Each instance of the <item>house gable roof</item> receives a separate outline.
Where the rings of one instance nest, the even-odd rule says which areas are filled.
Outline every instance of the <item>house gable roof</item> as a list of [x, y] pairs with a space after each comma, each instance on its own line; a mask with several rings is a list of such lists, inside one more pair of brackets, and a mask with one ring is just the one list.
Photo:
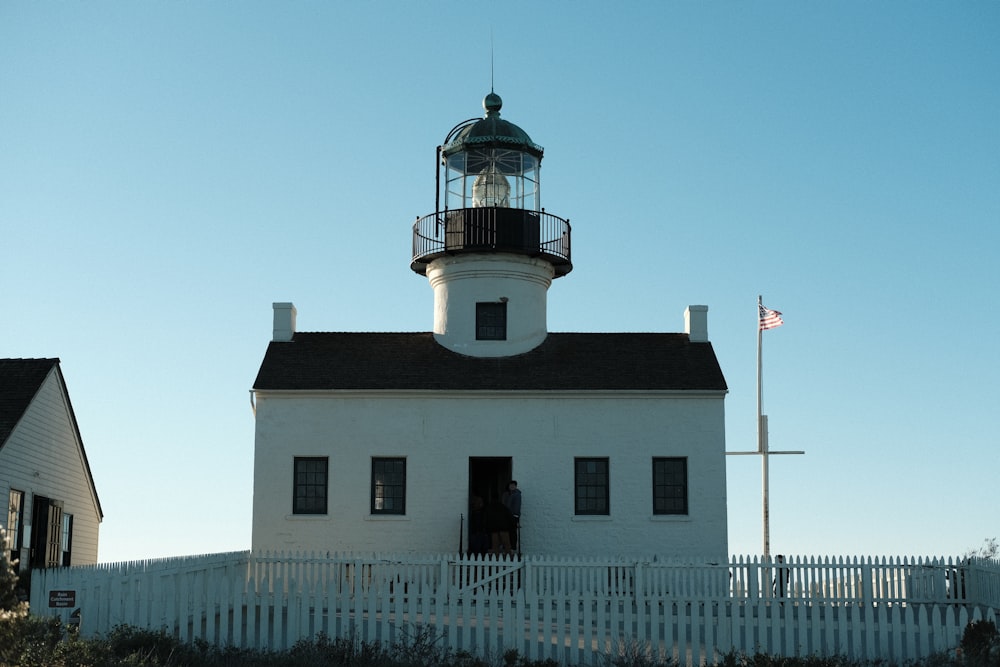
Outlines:
[[686, 333], [550, 333], [542, 344], [527, 353], [508, 357], [484, 358], [457, 354], [436, 343], [432, 333], [301, 333], [295, 333], [291, 342], [270, 342], [254, 385], [254, 390], [390, 390], [597, 391], [658, 390], [727, 391], [727, 386], [711, 343], [692, 343]]
[[0, 448], [1, 450], [28, 409], [44, 383], [54, 369], [58, 377], [59, 385], [80, 450], [84, 466], [97, 508], [99, 515], [103, 518], [103, 513], [91, 470], [70, 398], [61, 371], [58, 357], [48, 359], [0, 359]]
[[53, 367], [58, 365], [60, 359], [0, 359], [0, 449], [4, 445], [44, 382]]

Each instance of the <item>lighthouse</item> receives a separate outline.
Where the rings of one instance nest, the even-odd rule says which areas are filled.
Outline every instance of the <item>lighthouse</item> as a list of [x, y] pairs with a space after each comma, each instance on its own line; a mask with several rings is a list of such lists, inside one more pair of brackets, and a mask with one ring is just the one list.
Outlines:
[[484, 115], [455, 124], [435, 150], [436, 172], [433, 212], [413, 222], [411, 269], [428, 280], [433, 292], [433, 330], [416, 331], [297, 331], [296, 308], [289, 302], [273, 303], [273, 334], [252, 389], [255, 424], [253, 549], [393, 553], [503, 553], [507, 546], [483, 540], [485, 521], [474, 520], [486, 506], [496, 508], [512, 479], [523, 492], [523, 506], [511, 545], [522, 553], [596, 557], [633, 556], [641, 562], [656, 554], [716, 560], [727, 557], [724, 399], [728, 388], [708, 336], [707, 306], [687, 306], [683, 332], [549, 332], [545, 315], [549, 285], [572, 270], [570, 222], [542, 207], [540, 169], [544, 150], [523, 129], [501, 117], [501, 97], [490, 91], [483, 103]]
[[434, 212], [417, 219], [413, 227], [412, 271], [426, 276], [434, 292], [433, 339], [450, 351], [474, 357], [502, 357], [521, 354], [539, 346], [547, 336], [547, 292], [552, 280], [572, 271], [569, 220], [549, 213], [541, 205], [541, 163], [544, 151], [523, 129], [501, 117], [502, 98], [492, 91], [483, 99], [484, 116], [461, 122], [450, 131], [436, 151], [437, 173]]

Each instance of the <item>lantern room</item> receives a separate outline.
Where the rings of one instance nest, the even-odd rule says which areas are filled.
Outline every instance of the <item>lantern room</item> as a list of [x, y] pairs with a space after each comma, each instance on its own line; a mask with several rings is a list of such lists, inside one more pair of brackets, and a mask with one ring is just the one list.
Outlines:
[[414, 226], [412, 270], [425, 275], [428, 263], [439, 257], [463, 253], [508, 253], [542, 258], [552, 264], [556, 278], [571, 271], [569, 221], [547, 213], [540, 206], [540, 168], [544, 150], [518, 126], [500, 117], [501, 97], [492, 91], [483, 99], [484, 117], [467, 120], [455, 126], [437, 149], [438, 170], [435, 213], [418, 219]]
[[492, 91], [483, 101], [485, 118], [473, 119], [460, 124], [450, 132], [441, 149], [441, 163], [445, 176], [444, 181], [445, 209], [500, 207], [536, 211], [540, 210], [539, 197], [539, 169], [543, 151], [520, 127], [500, 118], [501, 98]]

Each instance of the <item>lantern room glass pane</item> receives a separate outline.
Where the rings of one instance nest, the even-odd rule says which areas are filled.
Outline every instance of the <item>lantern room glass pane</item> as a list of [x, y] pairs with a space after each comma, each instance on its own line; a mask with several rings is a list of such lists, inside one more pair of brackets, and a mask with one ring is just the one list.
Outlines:
[[515, 150], [496, 148], [485, 148], [461, 152], [445, 157], [445, 207], [450, 210], [488, 206], [496, 206], [538, 211], [539, 207], [539, 160], [530, 154]]

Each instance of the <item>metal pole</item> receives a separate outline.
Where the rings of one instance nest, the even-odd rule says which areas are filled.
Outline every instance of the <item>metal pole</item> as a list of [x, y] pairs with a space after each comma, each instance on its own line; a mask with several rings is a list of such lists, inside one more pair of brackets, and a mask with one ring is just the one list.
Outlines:
[[[763, 544], [763, 554], [766, 559], [770, 557], [769, 520], [769, 454], [767, 450], [766, 433], [763, 437], [762, 466], [762, 502]], [[762, 432], [765, 427], [760, 422], [764, 421], [764, 417], [759, 417], [759, 428]]]
[[763, 310], [762, 297], [758, 295], [758, 324], [757, 357], [757, 432], [758, 445], [755, 451], [744, 451], [726, 452], [726, 455], [760, 455], [762, 460], [762, 514], [763, 556], [766, 562], [770, 557], [769, 516], [769, 455], [804, 454], [803, 450], [789, 451], [773, 451], [769, 449], [768, 434], [768, 420], [762, 410], [762, 339], [761, 314]]
[[757, 334], [757, 428], [758, 450], [762, 456], [762, 513], [763, 555], [767, 560], [770, 556], [769, 533], [769, 519], [768, 490], [769, 482], [768, 455], [766, 437], [762, 414], [762, 330], [760, 322], [760, 316], [762, 305], [762, 296], [759, 294], [757, 317], [758, 323]]

